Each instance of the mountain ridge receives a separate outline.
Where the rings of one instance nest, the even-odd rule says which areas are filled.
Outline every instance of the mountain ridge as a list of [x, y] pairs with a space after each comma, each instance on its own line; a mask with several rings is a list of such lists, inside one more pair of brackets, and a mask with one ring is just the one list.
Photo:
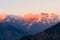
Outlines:
[[28, 36], [26, 36], [20, 39], [21, 40], [60, 40], [60, 23], [57, 23], [57, 24], [47, 29], [42, 32], [32, 35]]
[[[31, 18], [28, 17], [29, 20], [26, 21], [25, 19], [26, 19], [25, 17], [15, 16], [15, 15], [7, 15], [6, 18], [1, 21], [0, 21], [0, 28], [2, 31], [1, 31], [1, 34], [2, 34], [0, 37], [2, 37], [1, 39], [3, 40], [3, 38], [5, 39], [6, 38], [6, 39], [11, 39], [12, 40], [14, 39], [15, 40], [19, 39], [20, 37], [27, 36], [32, 34], [36, 34], [41, 32], [49, 28], [52, 26], [56, 24], [56, 22], [53, 21], [52, 23], [52, 20], [50, 19], [51, 21], [49, 22], [49, 24], [48, 23], [47, 20], [44, 19], [45, 17], [43, 16], [43, 18], [44, 20], [41, 21], [38, 20], [40, 19], [40, 16], [37, 16], [33, 18], [30, 16]], [[12, 35], [13, 34], [12, 39], [11, 36], [9, 38], [5, 37], [7, 35], [8, 36], [9, 33], [10, 33], [10, 35]], [[55, 18], [55, 16], [53, 16], [54, 20], [56, 20]], [[59, 22], [57, 17], [56, 17], [57, 18], [57, 23]], [[2, 32], [4, 33], [2, 34]], [[16, 39], [14, 39], [15, 37]], [[36, 19], [38, 19], [36, 20]], [[3, 25], [1, 26], [1, 25]], [[3, 37], [2, 36], [3, 35]], [[36, 17], [37, 17], [37, 18]], [[38, 18], [39, 17], [39, 18]], [[38, 21], [38, 22], [37, 21]], [[43, 22], [43, 23], [42, 23]], [[4, 35], [5, 34], [5, 35]]]
[[[44, 30], [57, 23], [51, 21], [54, 19], [50, 19], [50, 22], [48, 24], [48, 20], [44, 19], [42, 19], [46, 17], [47, 16], [49, 15], [47, 14], [43, 14], [45, 13], [41, 14], [38, 15], [37, 13], [36, 15], [29, 14], [25, 15], [29, 17], [26, 17], [29, 19], [27, 20], [25, 16], [24, 17], [20, 17], [13, 15], [7, 15], [5, 19], [2, 21], [0, 22], [3, 23], [7, 23], [11, 25], [12, 25], [18, 29], [24, 30], [25, 31], [31, 34], [35, 34]], [[59, 20], [58, 22], [59, 18], [58, 20], [57, 16], [54, 15], [56, 14], [52, 14], [55, 21], [56, 20], [58, 24]], [[41, 17], [41, 16], [43, 17], [40, 22], [39, 20]], [[25, 21], [26, 19], [27, 21]], [[27, 22], [28, 20], [29, 22]], [[39, 16], [36, 16], [37, 15]], [[33, 19], [33, 17], [34, 17], [34, 18]], [[48, 18], [47, 17], [47, 19], [48, 19]], [[56, 19], [55, 20], [55, 18], [56, 18]], [[31, 21], [29, 21], [29, 20], [30, 20]], [[34, 22], [34, 20], [35, 20], [35, 21]], [[37, 21], [39, 22], [36, 22]]]

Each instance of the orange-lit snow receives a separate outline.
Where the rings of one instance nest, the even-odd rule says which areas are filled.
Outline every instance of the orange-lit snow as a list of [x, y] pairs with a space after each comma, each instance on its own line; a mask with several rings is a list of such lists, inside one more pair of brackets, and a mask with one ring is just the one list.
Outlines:
[[0, 14], [0, 21], [2, 21], [6, 18], [6, 14]]
[[39, 14], [26, 14], [24, 17], [24, 18], [26, 22], [40, 22], [44, 23], [48, 22], [49, 24], [50, 21], [55, 23], [59, 21], [58, 20], [59, 18], [57, 17], [59, 16], [53, 13], [49, 14], [45, 13], [41, 13]]

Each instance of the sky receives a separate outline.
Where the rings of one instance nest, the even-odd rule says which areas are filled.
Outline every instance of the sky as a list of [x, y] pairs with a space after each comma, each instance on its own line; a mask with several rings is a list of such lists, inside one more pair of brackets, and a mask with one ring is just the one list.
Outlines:
[[39, 13], [43, 12], [48, 13], [56, 13], [60, 15], [60, 0], [0, 0], [0, 13], [3, 13], [16, 15], [23, 15], [27, 13]]

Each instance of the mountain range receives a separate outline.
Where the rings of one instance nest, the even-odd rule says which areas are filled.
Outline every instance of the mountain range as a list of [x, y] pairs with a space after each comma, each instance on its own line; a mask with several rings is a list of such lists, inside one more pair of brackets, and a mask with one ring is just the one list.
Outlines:
[[[21, 17], [21, 16], [15, 16], [15, 15], [4, 15], [2, 14], [2, 15], [0, 15], [0, 35], [2, 35], [0, 36], [0, 40], [18, 40], [24, 36], [28, 36], [28, 35], [36, 34], [41, 32], [51, 27], [54, 25], [59, 22], [58, 16], [57, 16], [53, 14], [49, 16], [48, 14], [45, 14], [44, 13], [40, 15], [40, 14], [37, 16], [37, 15], [32, 15], [32, 14], [25, 15], [24, 17]], [[52, 16], [52, 18], [49, 17]], [[53, 15], [53, 16], [52, 15]]]

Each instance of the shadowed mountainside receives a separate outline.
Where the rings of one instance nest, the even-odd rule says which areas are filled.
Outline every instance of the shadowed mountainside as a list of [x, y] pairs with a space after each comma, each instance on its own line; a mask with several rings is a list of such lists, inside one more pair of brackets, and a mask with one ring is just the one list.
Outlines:
[[18, 39], [24, 36], [29, 34], [28, 33], [20, 29], [18, 29], [12, 25], [5, 23], [0, 23], [0, 40], [20, 40]]
[[49, 28], [42, 32], [34, 35], [26, 36], [20, 39], [21, 40], [60, 40], [60, 23], [59, 23], [55, 25], [50, 28]]

